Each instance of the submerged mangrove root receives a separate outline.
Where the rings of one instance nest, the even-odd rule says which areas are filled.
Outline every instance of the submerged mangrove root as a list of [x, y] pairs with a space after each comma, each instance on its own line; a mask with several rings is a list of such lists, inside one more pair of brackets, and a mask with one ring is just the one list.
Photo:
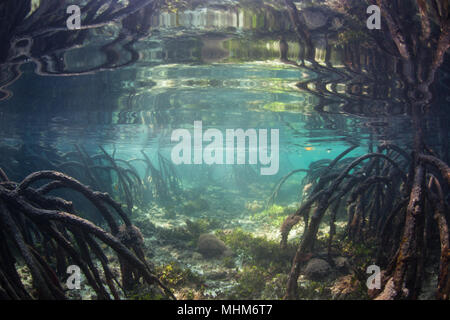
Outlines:
[[[150, 157], [143, 153], [144, 158], [135, 158], [128, 160], [118, 158], [114, 149], [112, 153], [108, 153], [103, 146], [98, 146], [102, 153], [90, 154], [82, 146], [74, 145], [75, 150], [62, 154], [56, 150], [49, 147], [41, 149], [26, 145], [15, 147], [0, 144], [0, 152], [5, 155], [0, 163], [6, 173], [18, 179], [34, 171], [44, 170], [54, 170], [69, 175], [99, 191], [106, 192], [118, 201], [126, 203], [128, 216], [132, 214], [133, 207], [137, 205], [144, 207], [155, 201], [164, 205], [181, 196], [181, 184], [176, 171], [172, 163], [166, 159], [158, 152], [158, 163], [154, 164], [150, 161]], [[97, 212], [90, 212], [86, 212], [97, 223]], [[25, 162], [30, 162], [30, 166], [26, 167], [19, 165]], [[143, 168], [137, 165], [144, 164]]]
[[[439, 159], [448, 159], [448, 153], [438, 155], [425, 144], [424, 133], [426, 114], [431, 108], [433, 87], [438, 69], [443, 63], [450, 44], [450, 10], [446, 0], [425, 1], [417, 0], [370, 0], [381, 8], [383, 23], [387, 26], [378, 33], [367, 33], [368, 38], [373, 39], [378, 51], [386, 53], [395, 58], [395, 65], [404, 86], [404, 109], [411, 118], [414, 137], [412, 155], [395, 145], [383, 143], [375, 154], [369, 147], [369, 154], [359, 157], [340, 170], [325, 169], [318, 179], [311, 179], [314, 186], [313, 191], [292, 216], [288, 217], [282, 227], [282, 245], [286, 244], [288, 233], [303, 216], [305, 220], [305, 232], [294, 259], [288, 280], [286, 298], [297, 299], [297, 281], [301, 266], [313, 252], [319, 224], [333, 203], [330, 230], [334, 235], [334, 223], [339, 206], [338, 201], [346, 199], [347, 205], [344, 211], [347, 215], [346, 235], [352, 241], [364, 241], [369, 239], [379, 245], [377, 265], [384, 266], [383, 289], [375, 293], [378, 299], [415, 299], [419, 297], [424, 276], [424, 269], [432, 252], [430, 242], [440, 239], [439, 275], [436, 298], [449, 299], [450, 289], [449, 275], [448, 192], [450, 185], [450, 170], [447, 163]], [[286, 0], [291, 21], [299, 41], [309, 48], [310, 36], [304, 32], [294, 2]], [[357, 21], [361, 15], [354, 13], [367, 8], [365, 2], [352, 1], [357, 10], [346, 9], [346, 14]], [[354, 67], [347, 66], [348, 71], [360, 73], [360, 54], [355, 54]], [[332, 163], [343, 163], [343, 154]], [[331, 252], [332, 240], [329, 240], [327, 251]], [[411, 21], [411, 15], [419, 18]], [[408, 168], [407, 175], [401, 170]], [[368, 164], [361, 163], [369, 158]]]
[[290, 172], [283, 177], [282, 178], [278, 183], [274, 189], [271, 195], [267, 201], [266, 207], [268, 208], [269, 207], [274, 204], [275, 201], [282, 186], [290, 177], [299, 172], [308, 172], [308, 170], [304, 169], [297, 169]]
[[[442, 299], [449, 299], [449, 241], [447, 217], [448, 207], [441, 185], [445, 183], [445, 190], [448, 190], [448, 166], [433, 156], [421, 154], [417, 157], [409, 157], [408, 153], [396, 146], [381, 145], [376, 153], [370, 153], [354, 159], [349, 163], [343, 157], [350, 151], [347, 150], [329, 164], [318, 179], [314, 181], [313, 191], [296, 212], [286, 219], [281, 228], [281, 245], [285, 246], [291, 229], [304, 217], [306, 226], [302, 240], [294, 257], [291, 270], [288, 278], [286, 299], [297, 299], [297, 281], [302, 265], [314, 255], [314, 245], [320, 224], [325, 214], [330, 213], [330, 237], [328, 241], [328, 255], [332, 250], [336, 217], [340, 209], [340, 204], [346, 200], [347, 225], [345, 235], [351, 241], [363, 241], [369, 239], [379, 245], [378, 265], [387, 266], [383, 261], [389, 262], [385, 274], [385, 292], [379, 292], [380, 298], [387, 299], [409, 298], [416, 299], [420, 291], [427, 254], [431, 254], [425, 246], [434, 234], [440, 239], [441, 250], [438, 285], [435, 297]], [[414, 166], [413, 158], [419, 159], [418, 165]], [[402, 212], [406, 212], [404, 220], [398, 215]], [[405, 174], [402, 168], [409, 167], [409, 173]], [[428, 188], [424, 181], [429, 176]], [[404, 230], [400, 233], [386, 230]], [[434, 225], [431, 219], [425, 217], [434, 216]], [[429, 229], [425, 230], [425, 220]], [[341, 162], [347, 165], [341, 166]]]
[[[61, 277], [68, 265], [76, 264], [84, 274], [88, 283], [95, 291], [99, 299], [119, 299], [118, 287], [125, 291], [131, 288], [130, 279], [134, 281], [134, 286], [141, 277], [146, 284], [158, 286], [167, 298], [174, 298], [170, 290], [159, 281], [146, 261], [142, 249], [142, 236], [137, 228], [131, 224], [127, 216], [123, 211], [120, 204], [114, 201], [108, 194], [95, 191], [67, 175], [53, 171], [40, 171], [29, 175], [20, 183], [9, 181], [5, 173], [0, 169], [0, 257], [2, 262], [0, 266], [0, 297], [6, 299], [66, 299]], [[70, 189], [80, 193], [95, 206], [109, 226], [111, 233], [78, 216], [70, 202], [58, 197], [49, 196], [48, 192], [62, 188]], [[121, 264], [122, 276], [122, 286], [119, 285], [109, 266], [107, 257], [99, 242], [112, 249], [118, 257]], [[22, 260], [31, 274], [35, 293], [29, 292], [20, 279], [17, 262]], [[43, 180], [51, 181], [37, 189], [30, 187], [34, 182]], [[94, 260], [95, 258], [101, 263], [105, 280], [103, 281]], [[117, 217], [112, 216], [111, 208]]]

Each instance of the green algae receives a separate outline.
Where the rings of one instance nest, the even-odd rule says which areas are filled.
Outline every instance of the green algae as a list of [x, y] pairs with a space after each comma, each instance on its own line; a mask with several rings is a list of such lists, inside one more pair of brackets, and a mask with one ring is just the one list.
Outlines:
[[251, 217], [252, 220], [255, 221], [269, 224], [278, 228], [281, 226], [286, 217], [295, 212], [296, 209], [292, 207], [285, 207], [278, 205], [273, 205], [260, 212], [253, 214]]
[[244, 231], [240, 227], [230, 232], [217, 231], [216, 234], [226, 245], [242, 259], [244, 264], [261, 267], [273, 273], [285, 272], [289, 270], [290, 263], [295, 251], [294, 247], [290, 246], [286, 248], [280, 248], [279, 242], [267, 239], [266, 237], [256, 237], [249, 232]]
[[183, 267], [178, 263], [174, 261], [169, 263], [161, 266], [156, 266], [156, 273], [161, 281], [166, 284], [174, 288], [184, 286], [190, 284], [199, 287], [204, 284], [204, 279], [199, 275], [193, 272], [191, 269]]

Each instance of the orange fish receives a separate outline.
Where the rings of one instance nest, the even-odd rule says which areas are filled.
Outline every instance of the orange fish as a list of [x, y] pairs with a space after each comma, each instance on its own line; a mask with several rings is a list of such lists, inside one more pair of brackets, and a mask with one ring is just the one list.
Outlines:
[[314, 149], [313, 147], [305, 147], [304, 149], [308, 151], [310, 151]]

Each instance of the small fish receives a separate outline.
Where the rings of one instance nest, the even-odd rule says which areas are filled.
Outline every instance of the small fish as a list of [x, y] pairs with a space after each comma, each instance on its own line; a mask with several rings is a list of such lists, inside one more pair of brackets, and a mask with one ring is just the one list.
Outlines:
[[304, 147], [305, 150], [308, 151], [314, 150], [314, 148], [312, 147]]
[[118, 188], [119, 190], [118, 184], [114, 184], [113, 187], [114, 190], [117, 191], [118, 191]]

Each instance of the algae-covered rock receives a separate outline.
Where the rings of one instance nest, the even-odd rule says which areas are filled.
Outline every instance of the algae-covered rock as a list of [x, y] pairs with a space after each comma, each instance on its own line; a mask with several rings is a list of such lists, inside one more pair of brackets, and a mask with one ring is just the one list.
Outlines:
[[231, 251], [225, 244], [222, 240], [218, 239], [215, 235], [211, 234], [201, 234], [198, 240], [198, 250], [205, 258], [209, 258], [223, 256], [227, 256], [231, 255]]
[[314, 258], [308, 262], [308, 263], [305, 268], [303, 273], [307, 279], [318, 281], [328, 277], [332, 271], [331, 267], [328, 262], [322, 259]]

